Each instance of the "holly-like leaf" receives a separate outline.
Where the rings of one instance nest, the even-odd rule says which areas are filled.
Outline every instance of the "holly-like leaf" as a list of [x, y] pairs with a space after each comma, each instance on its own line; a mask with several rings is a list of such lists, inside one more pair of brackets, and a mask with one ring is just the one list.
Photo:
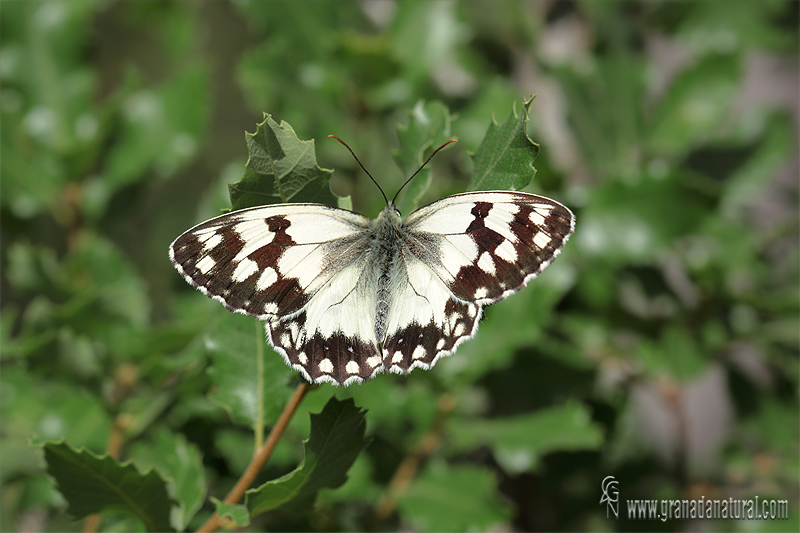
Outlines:
[[247, 491], [246, 505], [253, 516], [280, 507], [293, 511], [308, 511], [313, 505], [318, 491], [323, 488], [337, 488], [347, 480], [347, 471], [368, 443], [365, 437], [365, 411], [356, 407], [352, 398], [341, 401], [332, 396], [320, 414], [311, 415], [311, 427], [309, 440], [304, 441], [304, 459], [300, 466], [292, 472], [278, 479], [270, 481], [255, 489]]
[[518, 116], [515, 107], [506, 122], [500, 125], [493, 119], [483, 140], [473, 156], [474, 166], [474, 175], [467, 190], [519, 190], [528, 185], [537, 172], [533, 165], [539, 151], [539, 146], [528, 137], [526, 131], [529, 110], [533, 97], [523, 103], [523, 113]]
[[585, 407], [577, 402], [570, 401], [562, 405], [530, 414], [494, 419], [453, 419], [449, 433], [458, 447], [470, 447], [482, 444], [489, 444], [494, 452], [497, 460], [507, 472], [514, 474], [532, 470], [538, 463], [538, 459], [544, 454], [555, 450], [564, 451], [595, 449], [602, 443], [603, 435], [599, 426], [593, 422]]
[[254, 206], [288, 202], [301, 202], [318, 203], [337, 207], [337, 198], [329, 189], [329, 179], [333, 171], [319, 167], [316, 158], [314, 140], [304, 141], [300, 140], [290, 125], [283, 121], [279, 124], [274, 121], [269, 114], [265, 114], [265, 120], [259, 124], [255, 133], [245, 134], [249, 155], [244, 175], [240, 181], [228, 185], [233, 211]]
[[[403, 172], [405, 178], [409, 177], [418, 170], [431, 151], [453, 138], [451, 131], [451, 118], [448, 108], [440, 102], [436, 101], [426, 103], [420, 100], [408, 114], [408, 124], [398, 126], [397, 130], [399, 141], [399, 148], [392, 153], [393, 158]], [[426, 167], [403, 189], [396, 204], [402, 213], [410, 213], [418, 207], [419, 200], [430, 185], [431, 179], [431, 167]]]
[[260, 416], [265, 421], [275, 421], [291, 395], [291, 390], [288, 385], [295, 375], [285, 364], [280, 356], [267, 346], [262, 323], [251, 318], [230, 313], [220, 308], [214, 329], [206, 335], [205, 344], [213, 362], [208, 372], [217, 388], [210, 394], [210, 399], [227, 410], [234, 422], [254, 428]]
[[67, 501], [69, 506], [67, 512], [77, 519], [112, 508], [116, 510], [123, 509], [141, 519], [148, 531], [174, 531], [170, 523], [170, 514], [172, 503], [167, 491], [166, 483], [154, 469], [142, 474], [131, 463], [123, 464], [106, 455], [101, 457], [85, 449], [76, 450], [63, 442], [44, 444], [44, 452], [48, 473], [56, 480], [58, 489]]
[[486, 531], [510, 519], [511, 513], [507, 505], [498, 498], [496, 482], [491, 471], [471, 466], [449, 466], [445, 463], [435, 463], [428, 468], [413, 482], [408, 491], [397, 504], [402, 516], [412, 522], [416, 530], [425, 531]]

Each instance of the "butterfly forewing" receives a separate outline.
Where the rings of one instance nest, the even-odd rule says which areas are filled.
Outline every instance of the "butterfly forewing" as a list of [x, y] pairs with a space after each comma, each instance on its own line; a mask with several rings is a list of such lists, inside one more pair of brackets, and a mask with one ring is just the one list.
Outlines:
[[402, 222], [390, 204], [374, 222], [356, 213], [314, 204], [286, 204], [242, 210], [209, 220], [182, 234], [170, 247], [170, 256], [177, 269], [193, 285], [231, 310], [264, 319], [269, 342], [308, 381], [344, 385], [364, 381], [383, 371], [406, 373], [416, 368], [428, 369], [474, 335], [484, 307], [519, 290], [555, 258], [574, 229], [574, 218], [568, 209], [549, 199], [525, 193], [497, 191], [457, 194], [419, 209]]
[[217, 217], [192, 228], [176, 239], [170, 247], [170, 256], [175, 266], [190, 283], [209, 296], [220, 301], [231, 310], [255, 316], [263, 320], [272, 320], [299, 311], [341, 268], [360, 254], [359, 242], [365, 229], [369, 227], [369, 219], [351, 212], [314, 204], [282, 205], [240, 210]]
[[545, 268], [561, 250], [574, 228], [574, 218], [571, 212], [558, 202], [533, 194], [501, 191], [494, 191], [454, 195], [424, 207], [411, 214], [406, 221], [411, 250], [423, 250], [424, 260], [439, 276], [457, 298], [485, 305], [496, 302], [518, 290]]

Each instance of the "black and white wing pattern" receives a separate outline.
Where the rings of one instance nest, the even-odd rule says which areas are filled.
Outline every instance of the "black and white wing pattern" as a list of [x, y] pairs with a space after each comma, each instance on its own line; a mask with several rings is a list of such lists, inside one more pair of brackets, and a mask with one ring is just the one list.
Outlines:
[[190, 283], [231, 310], [264, 319], [268, 341], [307, 381], [347, 385], [369, 379], [384, 371], [407, 373], [416, 368], [430, 369], [439, 358], [451, 354], [460, 343], [474, 335], [484, 306], [499, 301], [520, 289], [555, 258], [574, 229], [574, 217], [568, 209], [553, 200], [527, 193], [492, 191], [453, 195], [419, 209], [403, 220], [392, 203], [374, 220], [343, 210], [315, 204], [285, 204], [241, 210], [212, 219], [187, 231], [170, 245], [171, 262]]

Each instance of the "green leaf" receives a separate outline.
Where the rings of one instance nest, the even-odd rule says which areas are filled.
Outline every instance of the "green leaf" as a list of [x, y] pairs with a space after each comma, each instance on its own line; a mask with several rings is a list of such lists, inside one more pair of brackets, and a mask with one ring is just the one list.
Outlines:
[[201, 452], [196, 446], [190, 443], [181, 435], [163, 429], [154, 436], [153, 444], [138, 442], [131, 452], [131, 457], [140, 468], [154, 468], [166, 481], [171, 495], [178, 505], [172, 508], [172, 522], [177, 530], [184, 530], [191, 519], [204, 503], [207, 486]]
[[402, 515], [412, 522], [414, 529], [425, 531], [485, 531], [510, 519], [512, 513], [506, 503], [499, 499], [494, 475], [488, 470], [471, 466], [448, 466], [444, 463], [435, 463], [428, 468], [412, 483], [407, 492], [398, 503], [398, 508]]
[[131, 463], [121, 464], [109, 456], [99, 456], [85, 449], [75, 450], [65, 443], [60, 443], [49, 443], [44, 446], [44, 452], [48, 473], [56, 480], [59, 490], [69, 504], [67, 512], [77, 519], [109, 509], [117, 510], [121, 509], [131, 513], [141, 519], [148, 531], [174, 531], [170, 523], [171, 500], [168, 494], [165, 482], [154, 469], [142, 474]]
[[82, 175], [86, 163], [95, 164], [92, 151], [98, 140], [99, 122], [97, 104], [93, 97], [97, 90], [96, 84], [97, 74], [81, 53], [89, 44], [91, 39], [86, 29], [98, 7], [87, 4], [72, 6], [60, 3], [23, 3], [3, 7], [2, 24], [4, 28], [15, 27], [15, 32], [4, 32], [2, 43], [2, 81], [4, 89], [3, 121], [0, 125], [0, 151], [3, 155], [0, 165], [0, 202], [17, 216], [27, 218], [54, 208], [62, 198], [62, 187], [70, 180]]
[[[578, 248], [588, 255], [597, 255], [614, 264], [625, 264], [632, 262], [650, 261], [665, 247], [670, 246], [678, 237], [695, 232], [709, 215], [708, 201], [697, 192], [676, 185], [676, 179], [644, 180], [634, 185], [617, 182], [609, 183], [596, 189], [581, 213], [580, 229], [574, 237]], [[672, 216], [675, 205], [681, 205], [681, 217]]]
[[257, 422], [276, 420], [292, 393], [288, 385], [294, 378], [294, 374], [285, 364], [281, 357], [267, 346], [262, 323], [252, 318], [230, 313], [220, 307], [215, 327], [206, 335], [205, 344], [213, 363], [207, 372], [217, 387], [210, 395], [210, 399], [227, 410], [234, 422], [255, 428]]
[[767, 397], [762, 400], [758, 413], [753, 418], [748, 420], [743, 424], [750, 437], [753, 441], [761, 441], [770, 449], [783, 454], [787, 457], [793, 457], [792, 462], [797, 461], [798, 438], [797, 425], [798, 411], [796, 402], [786, 405], [771, 397]]
[[341, 401], [332, 396], [320, 414], [311, 415], [311, 428], [309, 440], [304, 441], [305, 458], [299, 467], [292, 472], [278, 479], [270, 481], [256, 489], [248, 490], [246, 504], [253, 516], [280, 507], [295, 511], [308, 511], [313, 505], [318, 491], [323, 488], [337, 488], [347, 480], [347, 471], [361, 452], [368, 445], [368, 440], [364, 438], [366, 421], [364, 411], [356, 407], [352, 399]]
[[250, 514], [246, 506], [242, 504], [230, 504], [213, 497], [209, 499], [214, 503], [217, 512], [223, 521], [223, 525], [226, 529], [234, 527], [244, 527], [250, 524]]
[[506, 472], [514, 474], [532, 470], [536, 467], [539, 457], [551, 451], [567, 451], [597, 449], [603, 441], [603, 434], [600, 427], [592, 421], [590, 415], [585, 406], [574, 401], [570, 401], [565, 404], [529, 414], [493, 419], [453, 419], [450, 423], [449, 432], [458, 448], [468, 448], [483, 444], [491, 446], [496, 458]]
[[265, 114], [265, 120], [259, 124], [255, 133], [245, 135], [249, 154], [244, 175], [240, 181], [229, 185], [232, 211], [255, 206], [289, 202], [300, 202], [319, 203], [331, 206], [337, 206], [337, 197], [330, 191], [329, 180], [333, 170], [323, 169], [317, 165], [314, 141], [301, 141], [290, 125], [283, 121], [279, 124], [274, 121], [269, 114]]
[[[392, 153], [393, 158], [402, 171], [406, 179], [419, 169], [428, 154], [439, 146], [453, 138], [450, 125], [452, 120], [447, 106], [438, 101], [425, 103], [421, 99], [408, 114], [408, 124], [398, 126], [397, 130], [399, 141], [399, 148]], [[400, 195], [396, 204], [402, 213], [409, 213], [416, 209], [421, 198], [430, 185], [432, 173], [430, 167], [426, 167], [405, 187]]]
[[[607, 54], [592, 58], [592, 68], [585, 69], [578, 66], [568, 67], [564, 65], [553, 70], [553, 75], [557, 79], [567, 101], [569, 130], [578, 146], [581, 161], [589, 167], [593, 176], [601, 179], [630, 181], [637, 179], [641, 172], [642, 152], [641, 148], [643, 112], [641, 103], [645, 97], [645, 62], [640, 56], [633, 56], [621, 47], [611, 46]], [[607, 20], [617, 21], [621, 15], [614, 12], [617, 8], [610, 6]], [[605, 29], [606, 34], [614, 34], [613, 41], [618, 38], [613, 29]], [[621, 26], [614, 23], [613, 28]]]
[[528, 137], [526, 131], [529, 110], [533, 97], [523, 103], [523, 113], [518, 117], [515, 107], [505, 123], [500, 125], [493, 119], [483, 140], [473, 156], [475, 171], [468, 190], [520, 190], [529, 184], [536, 172], [533, 163], [539, 152], [539, 146]]

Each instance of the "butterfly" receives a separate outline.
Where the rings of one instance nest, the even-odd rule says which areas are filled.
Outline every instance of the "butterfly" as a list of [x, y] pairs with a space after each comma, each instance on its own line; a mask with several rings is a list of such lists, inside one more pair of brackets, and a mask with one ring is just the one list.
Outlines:
[[[572, 212], [554, 200], [528, 193], [509, 191], [481, 191], [453, 195], [427, 205], [402, 218], [392, 199], [374, 220], [350, 211], [311, 203], [281, 204], [243, 209], [215, 217], [186, 231], [170, 245], [170, 261], [189, 283], [230, 310], [264, 320], [267, 340], [289, 365], [310, 382], [344, 385], [363, 382], [384, 371], [406, 374], [415, 368], [430, 369], [440, 358], [452, 354], [461, 343], [475, 335], [484, 307], [514, 294], [540, 273], [560, 252], [576, 225]], [[425, 164], [451, 140], [432, 153]]]

